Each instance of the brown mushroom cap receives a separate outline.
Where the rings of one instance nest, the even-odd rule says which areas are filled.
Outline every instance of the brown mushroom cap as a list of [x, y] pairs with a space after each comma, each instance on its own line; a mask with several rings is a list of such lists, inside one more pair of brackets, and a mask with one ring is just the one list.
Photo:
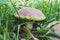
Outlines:
[[26, 19], [36, 21], [40, 21], [45, 19], [45, 16], [41, 11], [34, 8], [26, 7], [22, 8], [17, 12], [19, 13], [14, 15], [19, 18], [19, 17], [23, 19]]
[[[55, 32], [55, 33], [60, 34], [60, 24], [58, 24], [53, 27]], [[53, 39], [56, 40], [60, 40], [60, 39], [56, 38]]]
[[60, 39], [56, 38], [53, 39], [56, 40], [60, 40]]
[[59, 34], [60, 34], [60, 24], [58, 24], [53, 27], [55, 32]]

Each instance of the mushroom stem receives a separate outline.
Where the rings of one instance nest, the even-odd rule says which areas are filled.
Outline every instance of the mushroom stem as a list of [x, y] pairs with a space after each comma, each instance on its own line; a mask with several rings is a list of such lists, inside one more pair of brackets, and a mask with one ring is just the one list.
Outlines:
[[29, 33], [31, 39], [32, 38], [35, 40], [39, 40], [39, 39], [34, 37], [32, 33], [30, 31], [28, 27], [24, 26], [23, 29], [26, 33]]
[[28, 30], [31, 30], [33, 26], [32, 22], [26, 22], [26, 26], [30, 29]]

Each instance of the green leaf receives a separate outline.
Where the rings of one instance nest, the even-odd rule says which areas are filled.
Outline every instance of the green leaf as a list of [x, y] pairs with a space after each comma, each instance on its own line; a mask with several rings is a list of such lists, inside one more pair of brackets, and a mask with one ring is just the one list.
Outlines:
[[47, 34], [47, 36], [56, 37], [56, 38], [60, 38], [60, 34], [58, 34], [54, 32], [51, 32]]
[[0, 40], [3, 40], [3, 35], [0, 34]]

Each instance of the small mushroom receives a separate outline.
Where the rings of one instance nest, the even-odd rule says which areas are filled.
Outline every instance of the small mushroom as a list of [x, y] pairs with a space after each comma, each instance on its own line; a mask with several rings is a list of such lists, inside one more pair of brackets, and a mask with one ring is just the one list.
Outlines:
[[55, 32], [59, 34], [60, 34], [60, 24], [58, 24], [53, 27]]
[[[53, 25], [54, 25], [53, 28], [55, 33], [60, 34], [60, 22], [58, 21], [54, 21], [50, 23], [49, 23], [47, 27], [48, 28], [49, 28]], [[56, 40], [60, 40], [60, 39], [56, 38], [53, 39]]]
[[[59, 21], [54, 21], [50, 23], [49, 23], [46, 28], [52, 28], [56, 25], [60, 23]], [[48, 33], [52, 30], [50, 30], [46, 33]]]
[[[54, 28], [54, 32], [58, 34], [60, 34], [60, 24], [58, 24], [53, 27]], [[56, 40], [60, 40], [60, 39], [56, 38], [54, 39]]]
[[21, 18], [22, 19], [27, 20], [26, 23], [26, 27], [23, 27], [28, 30], [25, 31], [24, 29], [25, 32], [29, 31], [31, 35], [31, 37], [35, 40], [37, 40], [37, 38], [35, 38], [29, 30], [30, 28], [31, 30], [32, 25], [32, 21], [41, 21], [45, 19], [45, 15], [39, 10], [34, 8], [26, 7], [21, 8], [18, 12], [19, 13], [14, 14], [17, 18]]

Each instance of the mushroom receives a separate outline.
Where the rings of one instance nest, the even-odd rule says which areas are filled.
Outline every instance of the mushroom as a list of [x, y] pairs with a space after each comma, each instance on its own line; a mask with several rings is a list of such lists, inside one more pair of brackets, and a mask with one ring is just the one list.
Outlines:
[[[60, 34], [60, 24], [58, 24], [53, 27], [54, 28], [54, 32], [58, 34]], [[56, 40], [60, 40], [60, 39], [56, 38], [54, 39]]]
[[[60, 23], [59, 21], [54, 21], [50, 23], [49, 23], [46, 28], [53, 28], [55, 24], [56, 25]], [[50, 30], [45, 34], [47, 34], [52, 30]]]
[[[52, 21], [54, 22], [49, 23], [47, 27], [48, 28], [49, 28], [53, 25], [54, 25], [53, 28], [55, 33], [60, 34], [60, 30], [59, 32], [60, 28], [60, 22], [58, 21]], [[56, 38], [53, 39], [56, 40], [60, 40], [60, 39]]]
[[28, 21], [26, 21], [26, 26], [23, 27], [25, 32], [28, 33], [29, 31], [31, 36], [34, 40], [38, 40], [39, 39], [35, 38], [29, 30], [32, 28], [32, 21], [41, 21], [45, 19], [45, 16], [40, 10], [33, 8], [28, 7], [24, 7], [22, 8], [17, 12], [19, 13], [13, 14], [18, 18], [20, 18]]

